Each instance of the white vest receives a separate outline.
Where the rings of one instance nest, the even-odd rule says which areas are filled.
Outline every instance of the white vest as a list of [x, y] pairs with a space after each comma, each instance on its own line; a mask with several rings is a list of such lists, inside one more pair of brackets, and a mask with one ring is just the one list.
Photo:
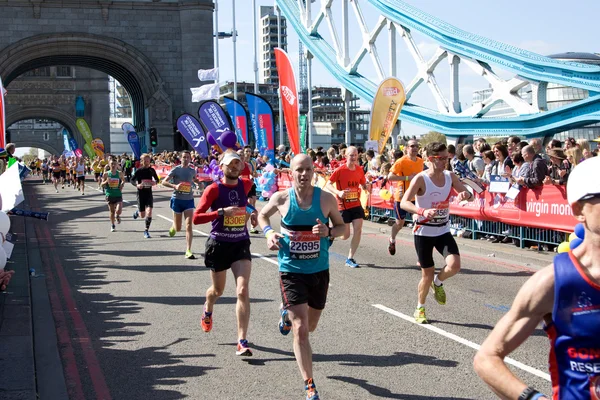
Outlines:
[[422, 216], [416, 216], [414, 231], [415, 235], [432, 237], [436, 236], [440, 236], [450, 231], [449, 216], [449, 200], [452, 187], [452, 179], [451, 172], [443, 170], [443, 173], [445, 178], [445, 182], [443, 187], [436, 186], [428, 175], [426, 171], [420, 173], [425, 182], [425, 192], [423, 196], [416, 195], [416, 205], [418, 208], [429, 209], [433, 208], [437, 210], [435, 215], [432, 219], [427, 219]]

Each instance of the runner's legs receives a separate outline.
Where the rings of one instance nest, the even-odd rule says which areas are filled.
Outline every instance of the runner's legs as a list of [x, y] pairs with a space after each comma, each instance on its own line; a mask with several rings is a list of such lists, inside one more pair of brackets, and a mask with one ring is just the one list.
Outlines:
[[218, 298], [222, 295], [225, 287], [227, 270], [220, 271], [216, 272], [211, 270], [211, 276], [212, 284], [207, 290], [206, 294], [205, 311], [213, 313], [213, 307]]
[[[184, 211], [183, 215], [185, 219], [186, 235], [186, 240], [187, 250], [191, 251], [192, 246], [193, 234], [193, 214], [194, 210], [193, 209], [189, 209]], [[179, 229], [181, 229], [181, 220], [180, 222]]]
[[[353, 259], [356, 252], [360, 243], [362, 233], [363, 219], [356, 219], [352, 221], [353, 232], [348, 258]], [[349, 224], [346, 225], [349, 227]]]
[[250, 307], [249, 284], [251, 269], [251, 260], [240, 260], [235, 262], [231, 265], [231, 269], [234, 275], [236, 282], [236, 291], [237, 297], [236, 308], [236, 312], [238, 328], [238, 340], [246, 339], [250, 316]]

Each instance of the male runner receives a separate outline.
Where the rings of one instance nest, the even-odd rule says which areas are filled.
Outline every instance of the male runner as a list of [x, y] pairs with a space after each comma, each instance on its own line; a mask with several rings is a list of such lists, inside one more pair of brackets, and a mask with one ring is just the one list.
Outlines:
[[85, 161], [83, 157], [80, 157], [76, 166], [75, 165], [75, 170], [77, 178], [78, 188], [82, 195], [84, 195], [85, 187]]
[[[431, 167], [415, 176], [404, 195], [401, 202], [401, 208], [415, 215], [414, 240], [419, 263], [421, 267], [422, 276], [418, 286], [418, 303], [414, 315], [416, 323], [428, 323], [425, 313], [425, 303], [430, 286], [433, 290], [436, 301], [443, 306], [446, 302], [446, 295], [442, 282], [458, 273], [460, 269], [460, 256], [458, 247], [450, 231], [449, 220], [449, 203], [452, 187], [459, 193], [457, 197], [459, 202], [469, 199], [473, 196], [460, 181], [455, 174], [445, 169], [448, 158], [447, 148], [444, 144], [437, 142], [431, 142], [425, 148], [426, 154]], [[445, 258], [446, 264], [439, 273], [435, 274], [433, 255], [434, 248]], [[416, 205], [409, 201], [416, 197]]]
[[42, 176], [43, 184], [46, 184], [46, 182], [48, 179], [49, 168], [47, 159], [44, 159], [41, 165]]
[[55, 189], [56, 193], [58, 193], [58, 185], [61, 178], [61, 166], [57, 156], [53, 156], [53, 160], [51, 164], [52, 172], [52, 179]]
[[91, 166], [94, 172], [94, 179], [97, 183], [98, 181], [98, 186], [100, 187], [102, 181], [101, 176], [103, 169], [102, 165], [100, 163], [100, 158], [97, 156], [93, 162]]
[[[245, 178], [251, 180], [253, 184], [251, 189], [248, 195], [248, 201], [251, 206], [255, 208], [257, 199], [256, 184], [254, 183], [254, 179], [257, 175], [257, 169], [256, 164], [252, 158], [252, 151], [251, 146], [245, 146], [242, 153], [241, 158], [244, 161], [245, 165], [240, 177]], [[250, 233], [254, 234], [259, 233], [257, 221], [251, 218], [250, 220], [251, 226]]]
[[65, 187], [65, 182], [67, 178], [67, 161], [64, 156], [63, 154], [59, 159], [60, 167], [60, 179], [63, 190]]
[[397, 217], [392, 227], [388, 245], [388, 251], [390, 255], [395, 255], [396, 251], [396, 237], [398, 233], [404, 225], [405, 219], [408, 213], [400, 207], [402, 197], [404, 193], [408, 188], [412, 179], [419, 173], [423, 171], [424, 167], [424, 163], [422, 158], [418, 157], [419, 145], [417, 140], [413, 139], [408, 141], [406, 148], [407, 154], [395, 162], [390, 171], [387, 178], [390, 181], [399, 181], [394, 196], [394, 209]]
[[[318, 400], [319, 396], [314, 383], [312, 367], [312, 352], [309, 340], [309, 333], [315, 330], [322, 312], [325, 306], [329, 284], [329, 239], [346, 234], [346, 225], [338, 210], [337, 203], [334, 196], [312, 185], [314, 170], [312, 159], [308, 155], [300, 154], [294, 157], [291, 164], [292, 188], [285, 191], [276, 192], [259, 214], [259, 223], [267, 238], [267, 246], [272, 250], [278, 250], [280, 283], [283, 304], [280, 311], [281, 317], [279, 325], [280, 332], [285, 335], [292, 329], [294, 333], [294, 353], [305, 384], [306, 400]], [[269, 218], [278, 211], [281, 215], [281, 233], [277, 233], [271, 228]], [[333, 227], [329, 227], [329, 219], [331, 219]]]
[[115, 221], [120, 224], [121, 220], [120, 216], [122, 211], [123, 200], [122, 195], [122, 191], [124, 183], [123, 173], [117, 170], [117, 163], [116, 159], [111, 159], [109, 164], [110, 170], [103, 175], [102, 179], [101, 186], [105, 188], [106, 201], [109, 207], [111, 226], [111, 232], [115, 232]]
[[152, 187], [156, 185], [159, 181], [158, 175], [153, 167], [151, 167], [151, 156], [145, 153], [141, 157], [142, 165], [135, 173], [131, 179], [132, 184], [137, 187], [137, 195], [138, 209], [133, 213], [133, 218], [136, 219], [140, 216], [145, 219], [145, 223], [144, 238], [149, 239], [150, 237], [149, 230], [152, 220], [153, 196], [152, 191]]
[[[248, 344], [247, 335], [250, 313], [249, 283], [251, 268], [250, 240], [246, 225], [246, 217], [247, 197], [252, 185], [251, 181], [238, 178], [244, 166], [240, 156], [231, 150], [227, 150], [220, 157], [220, 166], [224, 176], [221, 181], [212, 183], [205, 189], [193, 217], [193, 224], [200, 224], [211, 222], [211, 233], [206, 242], [205, 253], [205, 266], [211, 269], [212, 286], [206, 291], [206, 300], [201, 321], [201, 326], [204, 332], [210, 332], [213, 324], [213, 307], [218, 298], [222, 295], [226, 282], [227, 270], [231, 269], [235, 278], [237, 297], [236, 310], [238, 330], [237, 356], [252, 356], [252, 352]], [[207, 212], [210, 207], [211, 211]]]
[[173, 237], [177, 232], [181, 231], [182, 223], [182, 214], [185, 219], [186, 229], [186, 246], [185, 259], [196, 259], [191, 250], [193, 235], [192, 219], [195, 207], [193, 195], [193, 183], [200, 185], [199, 181], [196, 177], [196, 170], [190, 165], [191, 159], [191, 155], [189, 151], [183, 151], [181, 155], [182, 164], [173, 168], [170, 172], [160, 183], [164, 186], [173, 189], [170, 206], [173, 211], [173, 224], [169, 230], [169, 236]]
[[355, 260], [354, 257], [361, 240], [363, 220], [365, 216], [364, 210], [360, 201], [360, 192], [359, 187], [366, 191], [369, 190], [363, 169], [358, 164], [358, 152], [355, 146], [351, 146], [346, 149], [346, 163], [337, 168], [330, 177], [326, 185], [326, 189], [337, 196], [339, 210], [346, 225], [346, 230], [342, 238], [344, 240], [350, 237], [350, 225], [352, 225], [353, 231], [348, 258], [344, 264], [349, 267], [356, 268], [359, 266]]
[[585, 230], [583, 243], [571, 251], [557, 255], [552, 264], [534, 274], [520, 289], [509, 311], [499, 321], [476, 355], [474, 362], [475, 371], [501, 399], [545, 399], [549, 398], [528, 387], [507, 368], [502, 360], [522, 344], [543, 320], [551, 345], [549, 366], [552, 383], [552, 400], [600, 400], [600, 217], [600, 180], [594, 178], [600, 168], [600, 159], [596, 157], [579, 164], [571, 173], [567, 185], [567, 199], [577, 220], [583, 224]]

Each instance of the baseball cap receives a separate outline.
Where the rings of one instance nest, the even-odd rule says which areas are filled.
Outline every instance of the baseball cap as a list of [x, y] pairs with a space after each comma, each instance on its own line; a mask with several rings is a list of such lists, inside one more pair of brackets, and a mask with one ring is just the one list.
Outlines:
[[226, 152], [221, 161], [220, 160], [220, 165], [224, 165], [223, 164], [228, 166], [233, 160], [239, 160], [241, 163], [241, 159], [240, 157], [237, 153], [233, 152]]
[[567, 183], [567, 198], [570, 205], [585, 198], [586, 196], [600, 194], [600, 179], [597, 178], [597, 174], [600, 169], [600, 157], [593, 157], [586, 160], [576, 166], [569, 175]]

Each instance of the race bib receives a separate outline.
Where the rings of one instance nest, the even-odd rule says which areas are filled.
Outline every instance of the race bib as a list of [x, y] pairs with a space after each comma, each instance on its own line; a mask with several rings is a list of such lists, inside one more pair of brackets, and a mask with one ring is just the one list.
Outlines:
[[188, 194], [191, 193], [192, 189], [192, 186], [191, 182], [180, 182], [178, 191], [182, 193]]
[[436, 208], [436, 215], [431, 219], [431, 223], [436, 224], [444, 224], [449, 221], [449, 201], [448, 200], [432, 204], [432, 208]]
[[156, 182], [151, 179], [143, 179], [142, 182], [141, 182], [144, 187], [148, 188], [156, 185]]
[[234, 215], [230, 216], [224, 216], [224, 229], [228, 231], [234, 231], [238, 232], [244, 230], [246, 223], [246, 212], [245, 208], [239, 207], [235, 210]]
[[120, 183], [120, 179], [118, 178], [109, 178], [108, 181], [108, 185], [110, 189], [116, 189], [118, 188]]
[[318, 259], [320, 252], [320, 235], [307, 231], [297, 231], [295, 232], [290, 232], [290, 258], [294, 259], [303, 260]]
[[354, 189], [352, 189], [346, 193], [345, 202], [350, 203], [357, 202], [359, 198], [359, 194], [358, 190]]

